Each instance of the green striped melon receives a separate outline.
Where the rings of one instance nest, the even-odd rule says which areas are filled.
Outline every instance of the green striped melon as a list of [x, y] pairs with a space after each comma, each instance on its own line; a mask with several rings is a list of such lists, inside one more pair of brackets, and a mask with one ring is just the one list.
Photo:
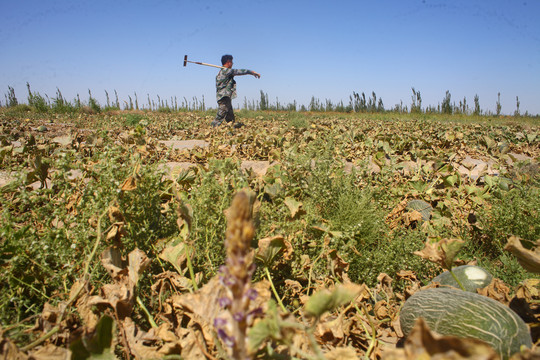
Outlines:
[[482, 340], [489, 344], [505, 359], [519, 351], [522, 345], [532, 347], [532, 341], [528, 327], [518, 315], [508, 307], [490, 298], [475, 293], [449, 288], [433, 288], [417, 292], [406, 301], [400, 312], [400, 323], [404, 334], [408, 335], [414, 325], [417, 318], [422, 316], [431, 330], [442, 335], [449, 335], [474, 338]]
[[[467, 291], [474, 292], [478, 289], [484, 288], [490, 284], [492, 280], [492, 275], [482, 268], [477, 266], [469, 265], [464, 265], [453, 268], [452, 270], [454, 274], [459, 280], [465, 289]], [[444, 286], [449, 286], [457, 288], [460, 288], [458, 284], [450, 272], [448, 271], [442, 273], [433, 279], [432, 282], [437, 282]]]

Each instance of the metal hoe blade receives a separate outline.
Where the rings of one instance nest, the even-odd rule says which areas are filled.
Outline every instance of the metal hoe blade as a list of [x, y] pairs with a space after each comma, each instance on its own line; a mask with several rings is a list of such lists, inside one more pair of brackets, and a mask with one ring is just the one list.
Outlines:
[[185, 55], [184, 58], [183, 66], [185, 67], [186, 66], [188, 62], [200, 65], [208, 66], [212, 67], [221, 68], [225, 69], [225, 67], [211, 64], [199, 62], [193, 61], [189, 61], [188, 59], [188, 55]]

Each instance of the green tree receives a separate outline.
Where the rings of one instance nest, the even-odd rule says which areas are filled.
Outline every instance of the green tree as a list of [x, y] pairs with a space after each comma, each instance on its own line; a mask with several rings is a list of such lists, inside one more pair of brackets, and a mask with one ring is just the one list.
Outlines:
[[473, 114], [478, 116], [479, 115], [481, 114], [480, 104], [479, 103], [479, 98], [478, 94], [475, 94], [474, 101], [474, 110]]
[[414, 87], [411, 88], [413, 93], [412, 98], [411, 113], [420, 113], [422, 112], [421, 107], [422, 100], [420, 91], [416, 91]]
[[99, 113], [101, 110], [100, 106], [98, 102], [92, 95], [90, 89], [89, 90], [89, 101], [88, 105], [95, 113]]
[[7, 102], [6, 100], [6, 102], [8, 107], [14, 107], [18, 105], [18, 101], [15, 94], [14, 88], [10, 86], [8, 86]]
[[260, 110], [268, 110], [268, 95], [266, 94], [261, 90], [260, 91], [260, 105], [259, 103]]
[[447, 90], [441, 106], [441, 112], [445, 114], [452, 114], [453, 110], [451, 104], [451, 95], [449, 91]]
[[382, 98], [380, 98], [378, 99], [377, 112], [384, 112], [385, 110], [384, 111], [384, 106]]
[[45, 112], [48, 110], [48, 106], [47, 102], [44, 97], [39, 94], [40, 93], [32, 92], [29, 84], [27, 81], [28, 97], [28, 105], [34, 108], [36, 111], [41, 112]]

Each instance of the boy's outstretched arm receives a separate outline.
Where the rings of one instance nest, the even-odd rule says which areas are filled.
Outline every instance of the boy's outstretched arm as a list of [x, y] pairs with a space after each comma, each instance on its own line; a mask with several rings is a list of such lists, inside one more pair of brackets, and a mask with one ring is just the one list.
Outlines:
[[229, 76], [249, 75], [252, 75], [257, 78], [260, 78], [260, 74], [251, 70], [243, 69], [232, 69], [232, 71]]

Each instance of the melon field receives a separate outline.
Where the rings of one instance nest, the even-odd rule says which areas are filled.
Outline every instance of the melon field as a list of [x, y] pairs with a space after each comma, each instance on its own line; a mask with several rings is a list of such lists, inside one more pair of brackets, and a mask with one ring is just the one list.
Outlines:
[[540, 237], [540, 119], [536, 117], [483, 116], [385, 112], [367, 113], [260, 111], [241, 110], [235, 114], [244, 127], [210, 127], [215, 111], [106, 111], [40, 112], [20, 106], [0, 108], [0, 352], [5, 359], [379, 359], [408, 359], [459, 354], [460, 358], [495, 358], [499, 355], [484, 342], [435, 334], [421, 322], [407, 337], [400, 328], [400, 310], [407, 299], [425, 287], [438, 287], [431, 280], [453, 266], [478, 265], [494, 277], [489, 285], [475, 291], [512, 309], [529, 327], [533, 346], [513, 355], [522, 360], [538, 356], [540, 280], [535, 248]]

